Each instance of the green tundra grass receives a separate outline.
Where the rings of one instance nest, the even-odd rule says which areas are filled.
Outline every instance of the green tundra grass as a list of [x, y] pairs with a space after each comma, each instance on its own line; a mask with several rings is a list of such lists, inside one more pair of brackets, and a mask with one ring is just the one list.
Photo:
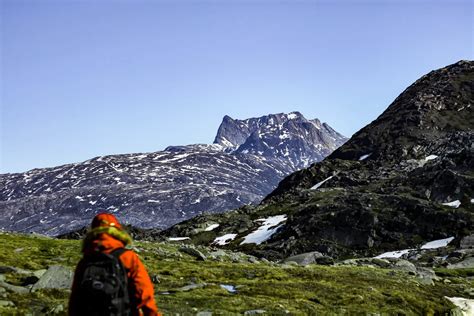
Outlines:
[[[179, 251], [181, 244], [165, 243], [137, 242], [134, 245], [155, 282], [156, 299], [161, 312], [166, 315], [192, 315], [207, 311], [217, 315], [237, 315], [252, 310], [264, 310], [270, 315], [360, 314], [443, 315], [450, 314], [455, 307], [443, 297], [467, 296], [466, 291], [474, 287], [472, 272], [440, 271], [441, 279], [431, 286], [420, 284], [416, 278], [404, 272], [378, 268], [341, 266], [335, 267], [313, 265], [304, 267], [264, 262], [249, 263], [246, 255], [228, 252], [215, 259], [200, 261]], [[43, 237], [1, 233], [0, 266], [11, 266], [31, 270], [45, 269], [49, 266], [58, 264], [73, 268], [80, 257], [80, 241], [51, 239]], [[0, 299], [12, 301], [16, 307], [0, 307], [0, 315], [33, 315], [50, 314], [54, 310], [60, 314], [66, 314], [69, 291], [65, 290], [44, 290], [22, 295], [7, 292], [5, 297]], [[21, 284], [24, 276], [8, 272], [4, 278], [11, 284]], [[190, 284], [201, 284], [201, 288], [185, 292], [177, 289]], [[230, 293], [219, 285], [234, 285], [238, 293]], [[199, 248], [204, 254], [209, 255], [210, 249]], [[58, 309], [57, 305], [62, 305], [65, 310]]]

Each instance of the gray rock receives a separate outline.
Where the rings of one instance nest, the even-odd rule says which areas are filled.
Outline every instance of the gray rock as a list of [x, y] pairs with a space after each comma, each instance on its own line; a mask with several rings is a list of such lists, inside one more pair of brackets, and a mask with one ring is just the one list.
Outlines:
[[212, 312], [206, 311], [203, 311], [199, 312], [195, 315], [198, 316], [212, 316], [213, 314]]
[[252, 315], [263, 314], [267, 312], [264, 310], [250, 310], [248, 311], [247, 311], [243, 314], [246, 315]]
[[37, 277], [37, 278], [41, 278], [47, 270], [45, 269], [40, 269], [42, 270], [37, 270], [33, 272], [33, 275]]
[[389, 261], [384, 259], [378, 258], [372, 258], [371, 262], [377, 266], [378, 266], [382, 268], [389, 268], [391, 264], [390, 263]]
[[317, 263], [317, 259], [325, 257], [322, 253], [318, 252], [307, 252], [309, 253], [305, 253], [289, 257], [283, 260], [283, 263], [287, 263], [294, 262], [300, 265], [304, 266]]
[[209, 254], [213, 257], [223, 257], [227, 256], [226, 252], [222, 250], [217, 250], [212, 252]]
[[439, 276], [438, 278], [435, 273], [432, 269], [420, 267], [417, 267], [416, 275], [420, 283], [426, 285], [434, 285], [434, 281], [439, 280]]
[[15, 268], [14, 267], [6, 266], [0, 266], [0, 274], [10, 273], [14, 273], [15, 272]]
[[1, 287], [0, 288], [0, 297], [5, 298], [7, 297], [7, 294], [5, 288]]
[[348, 259], [338, 263], [335, 265], [339, 265], [360, 266], [368, 266], [373, 267], [375, 266], [383, 268], [389, 268], [393, 267], [393, 263], [386, 259], [374, 258], [361, 258], [359, 259]]
[[456, 309], [450, 311], [450, 315], [461, 316], [468, 315], [466, 316], [473, 315], [473, 310], [472, 306], [474, 305], [474, 301], [473, 299], [469, 299], [456, 297], [451, 297], [453, 298], [446, 297], [446, 300], [447, 299], [457, 307]]
[[50, 267], [42, 276], [36, 284], [32, 287], [32, 291], [36, 291], [36, 290], [45, 288], [50, 289], [67, 289], [71, 287], [72, 283], [73, 275], [73, 271], [68, 268], [61, 266], [56, 265]]
[[474, 257], [470, 257], [460, 262], [454, 264], [450, 264], [446, 267], [449, 269], [457, 269], [470, 268], [474, 268]]
[[205, 283], [202, 283], [198, 284], [192, 284], [179, 288], [174, 291], [178, 292], [186, 292], [201, 288], [203, 288], [208, 285]]
[[468, 288], [464, 290], [464, 293], [468, 294], [466, 295], [473, 296], [474, 298], [474, 288]]
[[342, 265], [355, 266], [359, 265], [358, 260], [356, 259], [349, 259], [345, 260], [341, 262], [337, 263], [337, 265]]
[[324, 257], [316, 258], [316, 264], [323, 265], [333, 265], [335, 263], [333, 258], [326, 256], [322, 256]]
[[0, 274], [9, 273], [26, 274], [31, 274], [31, 271], [20, 268], [9, 266], [0, 266]]
[[223, 261], [227, 256], [226, 252], [222, 250], [216, 250], [218, 251], [214, 251], [209, 254], [209, 257], [213, 259], [214, 260], [219, 261]]
[[460, 248], [464, 249], [469, 248], [474, 248], [474, 235], [470, 235], [461, 239], [460, 244]]
[[150, 278], [152, 282], [152, 283], [157, 284], [161, 283], [160, 282], [159, 276], [156, 274], [152, 274], [151, 276], [150, 274]]
[[2, 287], [11, 292], [19, 294], [26, 294], [30, 291], [27, 288], [10, 284], [3, 281], [0, 281], [0, 287]]
[[206, 257], [203, 253], [198, 250], [194, 248], [188, 247], [183, 247], [178, 250], [194, 257], [198, 260], [202, 261], [206, 261], [207, 258]]
[[242, 263], [247, 261], [243, 256], [241, 253], [230, 253], [229, 256], [230, 260], [235, 263]]
[[396, 259], [393, 265], [394, 270], [395, 269], [400, 270], [411, 273], [416, 274], [417, 269], [415, 265], [412, 263], [406, 260], [402, 259]]
[[64, 312], [64, 306], [61, 304], [58, 305], [54, 307], [54, 308], [50, 310], [50, 314], [59, 314], [63, 312]]
[[12, 302], [7, 300], [0, 300], [0, 307], [13, 307], [16, 305]]

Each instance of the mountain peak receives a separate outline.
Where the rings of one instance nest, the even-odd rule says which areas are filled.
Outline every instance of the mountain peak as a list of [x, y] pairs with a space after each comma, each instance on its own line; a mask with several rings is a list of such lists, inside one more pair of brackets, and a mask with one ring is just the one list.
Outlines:
[[256, 118], [251, 118], [243, 120], [234, 120], [228, 116], [224, 117], [215, 139], [214, 143], [226, 147], [228, 151], [246, 154], [253, 154], [266, 157], [281, 158], [289, 161], [294, 171], [308, 166], [312, 163], [321, 160], [346, 141], [345, 137], [337, 132], [325, 123], [321, 124], [318, 119], [308, 120], [298, 110], [288, 113], [270, 114]]
[[373, 153], [370, 159], [398, 160], [402, 159], [417, 158], [431, 154], [435, 146], [444, 147], [439, 141], [450, 139], [455, 142], [461, 134], [471, 131], [474, 124], [474, 62], [462, 60], [454, 64], [430, 72], [419, 79], [398, 96], [382, 114], [373, 122], [359, 131], [343, 146], [331, 154], [331, 158], [355, 160], [368, 153]]

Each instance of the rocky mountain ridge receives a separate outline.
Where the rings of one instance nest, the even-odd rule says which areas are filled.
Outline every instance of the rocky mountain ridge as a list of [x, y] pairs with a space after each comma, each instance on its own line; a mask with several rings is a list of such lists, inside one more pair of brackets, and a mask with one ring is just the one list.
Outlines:
[[[164, 232], [162, 236], [185, 236], [199, 244], [216, 244], [216, 240], [226, 239], [220, 246], [243, 250], [258, 256], [270, 258], [283, 258], [297, 254], [315, 251], [334, 258], [361, 256], [374, 256], [386, 251], [415, 248], [424, 241], [453, 237], [458, 238], [474, 233], [474, 89], [474, 61], [461, 61], [454, 64], [427, 74], [404, 91], [379, 118], [358, 132], [348, 141], [324, 160], [285, 178], [271, 194], [259, 206], [242, 208], [222, 215], [204, 216], [179, 224]], [[258, 244], [242, 243], [251, 234], [260, 234], [262, 238]], [[263, 224], [277, 216], [284, 216], [284, 220], [268, 226]], [[220, 225], [210, 233], [201, 228], [211, 224]]]
[[[143, 228], [164, 228], [199, 214], [219, 212], [258, 202], [276, 187], [281, 178], [295, 171], [296, 166], [307, 165], [330, 153], [338, 143], [329, 141], [318, 146], [313, 138], [301, 139], [306, 134], [307, 120], [299, 113], [293, 122], [286, 114], [268, 116], [281, 123], [278, 133], [292, 136], [285, 139], [284, 146], [289, 155], [280, 154], [277, 147], [267, 148], [264, 154], [234, 149], [219, 144], [205, 145], [171, 146], [160, 152], [106, 156], [94, 158], [81, 163], [65, 165], [53, 168], [37, 169], [22, 173], [0, 175], [0, 228], [6, 230], [42, 233], [52, 235], [62, 234], [89, 224], [91, 218], [98, 212], [105, 211], [117, 214], [123, 222]], [[261, 142], [269, 138], [268, 131], [273, 130], [274, 126], [268, 126], [270, 119], [263, 118], [247, 120], [258, 122], [259, 130], [268, 130]], [[226, 117], [218, 130], [229, 130]], [[300, 154], [300, 145], [312, 150], [305, 150], [305, 156]], [[257, 144], [259, 139], [253, 139], [253, 144]], [[292, 142], [293, 137], [298, 141]]]
[[344, 143], [347, 139], [333, 129], [326, 123], [321, 123], [318, 119], [308, 120], [299, 112], [292, 112], [288, 114], [283, 113], [267, 115], [262, 117], [243, 120], [235, 120], [227, 116], [225, 116], [213, 143], [223, 145], [228, 151], [247, 154], [248, 153], [270, 158], [277, 157], [283, 157], [290, 162], [292, 169], [297, 170], [307, 167], [312, 162], [320, 161]]

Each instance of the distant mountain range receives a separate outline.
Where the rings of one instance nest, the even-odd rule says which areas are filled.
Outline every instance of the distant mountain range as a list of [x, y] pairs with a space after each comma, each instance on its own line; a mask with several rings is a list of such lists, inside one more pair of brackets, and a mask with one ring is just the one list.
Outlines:
[[276, 114], [244, 120], [234, 120], [226, 115], [219, 129], [213, 145], [171, 146], [160, 152], [137, 154], [114, 155], [94, 158], [81, 163], [71, 164], [53, 168], [37, 169], [22, 173], [0, 175], [0, 229], [16, 231], [36, 232], [54, 235], [65, 233], [87, 225], [95, 213], [102, 211], [116, 213], [128, 224], [144, 228], [163, 228], [200, 214], [221, 212], [259, 201], [274, 189], [285, 176], [322, 159], [347, 140], [346, 138], [318, 120], [307, 120], [299, 111], [286, 114]]
[[[322, 161], [286, 177], [270, 195], [258, 206], [249, 206], [221, 215], [200, 216], [176, 225], [162, 233], [163, 237], [189, 237], [193, 243], [210, 244], [243, 250], [258, 256], [276, 259], [302, 253], [316, 251], [335, 258], [376, 255], [384, 251], [415, 248], [423, 242], [453, 237], [457, 243], [462, 237], [474, 233], [474, 61], [461, 61], [452, 65], [431, 72], [418, 80], [404, 91], [376, 120], [356, 133], [352, 138]], [[255, 240], [255, 236], [263, 237], [256, 243], [248, 243], [249, 235]], [[205, 230], [212, 225], [213, 231]]]

